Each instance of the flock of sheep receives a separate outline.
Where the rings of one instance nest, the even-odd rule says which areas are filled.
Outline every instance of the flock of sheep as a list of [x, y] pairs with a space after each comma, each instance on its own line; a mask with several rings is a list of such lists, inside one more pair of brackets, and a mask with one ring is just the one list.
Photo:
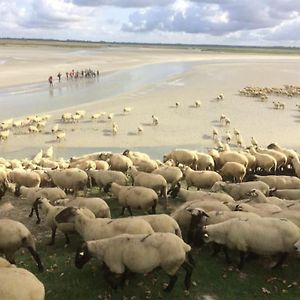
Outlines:
[[[40, 152], [32, 159], [16, 160], [0, 159], [0, 199], [5, 200], [6, 194], [13, 192], [27, 204], [31, 218], [35, 213], [38, 225], [42, 220], [52, 233], [49, 245], [54, 245], [57, 229], [65, 235], [66, 243], [70, 243], [70, 234], [76, 233], [83, 241], [75, 254], [75, 267], [80, 269], [93, 258], [101, 262], [105, 278], [114, 289], [126, 280], [129, 271], [136, 273], [148, 273], [159, 267], [170, 276], [165, 291], [171, 291], [176, 283], [179, 268], [185, 269], [184, 284], [186, 289], [190, 288], [195, 261], [191, 253], [192, 248], [201, 246], [203, 242], [212, 244], [216, 255], [221, 249], [229, 263], [231, 250], [238, 250], [240, 254], [239, 269], [244, 267], [246, 257], [251, 254], [272, 256], [280, 255], [273, 267], [280, 267], [289, 254], [300, 250], [300, 153], [273, 143], [266, 148], [252, 146], [250, 150], [214, 149], [207, 153], [184, 149], [177, 149], [165, 154], [162, 161], [152, 159], [145, 153], [126, 150], [122, 153], [94, 153], [68, 159], [53, 160], [53, 147]], [[44, 285], [29, 271], [14, 266], [19, 248], [27, 248], [37, 264], [39, 271], [43, 271], [43, 253], [39, 253], [34, 237], [25, 225], [13, 219], [0, 218], [0, 251], [6, 258], [0, 258], [0, 293], [6, 300], [19, 299], [45, 299]], [[97, 187], [109, 196], [106, 201], [99, 197], [88, 197], [87, 190], [92, 187]], [[111, 218], [110, 201], [118, 201], [121, 217]], [[162, 202], [165, 214], [156, 214], [157, 205]], [[173, 197], [180, 199], [183, 203], [176, 207], [172, 201]]]

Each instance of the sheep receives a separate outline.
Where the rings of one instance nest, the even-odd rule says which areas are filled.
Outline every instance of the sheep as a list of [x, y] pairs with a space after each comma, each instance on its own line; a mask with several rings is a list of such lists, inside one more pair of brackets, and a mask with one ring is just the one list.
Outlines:
[[73, 123], [77, 122], [77, 123], [81, 120], [82, 116], [79, 114], [73, 114], [72, 113], [71, 120]]
[[263, 192], [263, 194], [268, 196], [269, 194], [269, 186], [264, 182], [260, 181], [256, 181], [252, 182], [246, 182], [234, 184], [231, 184], [223, 182], [219, 182], [215, 183], [213, 187], [211, 189], [212, 192], [218, 192], [223, 191], [228, 194], [236, 200], [244, 199], [247, 198], [247, 193], [253, 189], [257, 189]]
[[140, 171], [150, 173], [154, 171], [154, 170], [158, 168], [158, 165], [156, 161], [151, 159], [135, 159], [134, 162], [134, 166]]
[[4, 130], [6, 131], [1, 131], [0, 134], [0, 140], [3, 141], [7, 140], [10, 134], [10, 130]]
[[197, 108], [201, 106], [201, 101], [197, 100], [196, 102], [195, 100], [195, 107]]
[[219, 137], [217, 136], [214, 140], [215, 148], [222, 151], [224, 150], [224, 145], [221, 141]]
[[214, 158], [216, 165], [216, 166], [219, 170], [226, 162], [236, 162], [241, 164], [247, 167], [248, 161], [245, 155], [241, 153], [235, 151], [229, 150], [231, 151], [224, 151], [220, 153], [214, 152], [212, 152], [210, 153], [213, 158]]
[[91, 115], [91, 120], [96, 120], [102, 117], [102, 114], [100, 113], [95, 113]]
[[43, 150], [41, 150], [33, 157], [32, 162], [35, 164], [39, 164], [43, 156]]
[[192, 167], [195, 166], [196, 162], [198, 157], [197, 156], [196, 151], [193, 151], [185, 149], [175, 149], [169, 153], [164, 155], [163, 160], [164, 163], [170, 159], [173, 159], [176, 165], [181, 164]]
[[152, 115], [152, 124], [155, 126], [157, 126], [159, 122], [158, 117], [154, 115]]
[[231, 196], [225, 193], [210, 192], [198, 191], [192, 191], [181, 188], [181, 187], [180, 183], [176, 183], [178, 184], [173, 188], [168, 191], [168, 195], [169, 193], [173, 199], [174, 198], [178, 196], [184, 201], [188, 202], [189, 201], [200, 199], [211, 199], [219, 201], [223, 203], [235, 202]]
[[161, 192], [160, 193], [165, 199], [165, 209], [166, 209], [168, 205], [167, 186], [167, 182], [164, 177], [159, 174], [152, 174], [144, 172], [140, 172], [133, 166], [128, 169], [128, 174], [132, 177], [134, 185], [135, 186], [142, 186], [150, 188], [157, 192]]
[[18, 128], [22, 127], [24, 123], [23, 124], [23, 120], [15, 120], [12, 125], [13, 128]]
[[53, 156], [53, 146], [51, 146], [45, 151], [44, 152], [44, 157], [47, 158], [52, 158]]
[[33, 171], [26, 171], [22, 169], [17, 169], [10, 171], [8, 174], [8, 178], [9, 182], [17, 184], [15, 190], [17, 194], [18, 192], [18, 191], [21, 186], [30, 187], [38, 187], [40, 184], [41, 180], [40, 175]]
[[257, 180], [262, 181], [269, 185], [270, 188], [283, 189], [300, 189], [300, 179], [297, 177], [291, 176], [277, 175], [270, 175], [266, 176], [254, 175], [254, 179]]
[[37, 198], [39, 197], [43, 197], [48, 199], [51, 203], [59, 199], [63, 199], [67, 197], [66, 194], [61, 188], [55, 187], [38, 188], [36, 187], [32, 188], [28, 188], [24, 186], [20, 187], [20, 195], [23, 197], [32, 205]]
[[28, 128], [28, 133], [38, 133], [40, 131], [36, 126], [32, 125], [31, 124]]
[[116, 135], [118, 131], [119, 127], [118, 126], [114, 121], [112, 124], [112, 135]]
[[228, 131], [226, 131], [225, 140], [228, 144], [231, 142], [232, 138], [231, 133]]
[[[246, 174], [246, 170], [245, 166], [239, 163], [235, 162], [226, 162], [223, 166], [219, 171], [219, 173], [222, 177], [220, 178], [233, 178], [233, 181], [236, 182], [242, 182], [244, 177]], [[218, 180], [215, 182], [219, 181], [221, 180]], [[210, 189], [212, 187], [211, 185]]]
[[59, 129], [56, 133], [56, 139], [58, 142], [62, 142], [61, 141], [66, 139], [66, 133], [64, 131], [60, 130]]
[[123, 109], [123, 113], [128, 113], [132, 111], [132, 107], [124, 107]]
[[286, 166], [287, 162], [287, 156], [283, 153], [273, 149], [266, 149], [258, 148], [255, 150], [259, 153], [266, 154], [268, 154], [274, 157], [277, 162], [277, 168], [283, 167]]
[[115, 182], [121, 185], [127, 185], [128, 181], [128, 179], [125, 174], [119, 171], [107, 170], [90, 170], [89, 169], [88, 174], [91, 180], [93, 179], [98, 187], [101, 189], [103, 187], [104, 192], [108, 192], [111, 183]]
[[45, 289], [43, 283], [33, 274], [27, 270], [22, 268], [17, 268], [7, 262], [4, 266], [3, 260], [4, 262], [5, 260], [0, 258], [2, 262], [0, 266], [0, 280], [1, 284], [0, 289], [0, 293], [1, 299], [10, 300], [20, 300], [18, 299], [27, 300], [45, 300]]
[[[56, 216], [60, 213], [66, 210], [70, 209], [70, 207], [58, 206], [54, 206], [50, 204], [46, 198], [37, 198], [34, 203], [32, 207], [33, 208], [29, 216], [29, 217], [33, 217], [33, 211], [35, 211], [37, 218], [36, 222], [38, 225], [41, 221], [39, 214], [39, 207], [41, 208], [42, 212], [45, 216], [45, 222], [46, 226], [50, 228], [52, 233], [51, 234], [51, 241], [46, 245], [55, 245], [55, 240], [56, 232], [57, 228], [64, 233], [66, 242], [68, 245], [70, 242], [68, 234], [75, 232], [75, 228], [73, 223], [63, 222], [56, 222]], [[95, 219], [95, 215], [87, 208], [81, 208], [81, 213], [88, 219]]]
[[114, 113], [108, 113], [107, 118], [108, 120], [112, 120], [114, 117]]
[[88, 176], [84, 171], [77, 168], [69, 168], [71, 169], [61, 170], [50, 170], [46, 171], [46, 173], [55, 185], [60, 188], [68, 190], [72, 189], [74, 194], [75, 195], [76, 195], [78, 191], [82, 189], [86, 190], [86, 188], [88, 180]]
[[147, 154], [142, 152], [132, 151], [128, 149], [127, 149], [123, 152], [123, 156], [124, 155], [130, 158], [133, 163], [135, 164], [136, 161], [143, 160], [151, 160], [150, 156]]
[[220, 93], [216, 98], [217, 101], [224, 100], [224, 94], [222, 93]]
[[171, 189], [182, 179], [183, 175], [182, 170], [181, 172], [180, 168], [172, 166], [163, 166], [156, 169], [151, 173], [155, 174], [159, 174], [164, 177], [168, 184], [171, 184]]
[[36, 251], [36, 247], [33, 235], [31, 233], [26, 226], [19, 222], [9, 219], [0, 219], [0, 252], [4, 253], [5, 257], [10, 263], [15, 264], [14, 256], [16, 251], [23, 247], [28, 249], [28, 250], [34, 259], [37, 264], [39, 271], [43, 272], [43, 266], [39, 256]]
[[132, 272], [137, 273], [148, 273], [160, 266], [169, 276], [170, 280], [168, 285], [164, 290], [169, 293], [173, 288], [176, 282], [177, 278], [176, 274], [180, 267], [186, 270], [185, 281], [185, 288], [189, 290], [193, 268], [186, 260], [187, 253], [191, 250], [191, 247], [185, 243], [180, 238], [173, 234], [169, 233], [154, 233], [146, 235], [145, 234], [133, 235], [125, 234], [117, 237], [96, 241], [86, 242], [77, 250], [76, 254], [75, 263], [76, 267], [80, 269], [88, 262], [90, 258], [95, 257], [104, 263], [106, 267], [106, 279], [113, 288], [117, 286], [111, 279], [111, 274], [122, 274], [124, 282], [126, 274], [125, 270], [127, 269]]
[[255, 138], [252, 136], [251, 138], [251, 142], [252, 146], [257, 147], [258, 147], [258, 144]]
[[84, 118], [84, 117], [86, 113], [86, 111], [84, 110], [79, 110], [75, 112], [75, 114], [80, 116], [80, 118]]
[[55, 124], [52, 128], [51, 131], [53, 134], [57, 132], [59, 129], [59, 124]]
[[276, 171], [277, 167], [277, 163], [276, 159], [272, 156], [268, 154], [265, 154], [257, 152], [254, 148], [255, 147], [250, 147], [250, 153], [255, 156], [256, 160], [256, 167], [265, 171], [266, 172], [270, 173], [273, 168], [274, 172]]
[[80, 160], [82, 161], [71, 162], [69, 166], [71, 168], [77, 168], [85, 171], [86, 170], [92, 169], [96, 169], [96, 163], [94, 161], [90, 160]]
[[56, 224], [73, 224], [75, 230], [81, 237], [85, 241], [99, 240], [112, 237], [125, 233], [134, 234], [150, 234], [154, 232], [152, 228], [149, 223], [144, 220], [140, 218], [131, 218], [133, 217], [116, 219], [104, 218], [100, 218], [92, 219], [83, 214], [82, 210], [77, 208], [69, 207], [59, 213], [55, 218]]
[[144, 130], [142, 126], [140, 124], [137, 128], [138, 135], [139, 134], [141, 134]]
[[297, 156], [297, 153], [293, 150], [280, 147], [277, 143], [272, 143], [267, 146], [268, 149], [272, 149], [280, 152], [286, 155], [288, 160], [287, 159], [287, 164], [290, 164], [291, 162], [291, 157], [296, 156]]
[[223, 180], [222, 179], [222, 177], [217, 172], [211, 171], [195, 171], [190, 168], [191, 167], [186, 167], [185, 170], [185, 177], [187, 185], [187, 190], [191, 186], [196, 186], [198, 190], [201, 188], [210, 188], [213, 186], [215, 182]]
[[121, 215], [125, 215], [124, 214], [126, 207], [129, 212], [131, 216], [132, 214], [131, 208], [137, 209], [141, 209], [146, 212], [151, 211], [154, 215], [156, 212], [156, 207], [158, 200], [158, 196], [154, 190], [150, 188], [139, 186], [122, 186], [118, 184], [113, 182], [111, 188], [113, 195], [117, 198], [119, 203], [122, 207]]
[[280, 267], [288, 254], [294, 250], [294, 245], [300, 238], [300, 229], [294, 224], [287, 219], [265, 218], [234, 218], [218, 224], [205, 226], [204, 233], [204, 238], [205, 242], [215, 242], [222, 245], [225, 245], [229, 248], [239, 250], [240, 254], [240, 258], [239, 269], [242, 269], [244, 263], [245, 253], [251, 250], [251, 252], [261, 255], [269, 255], [280, 254], [280, 258], [274, 266], [273, 268]]
[[219, 133], [217, 129], [215, 128], [213, 128], [213, 130], [212, 134], [213, 132], [212, 136], [213, 140], [214, 140], [218, 137]]
[[141, 218], [150, 224], [154, 232], [167, 232], [172, 233], [176, 235], [181, 238], [182, 238], [182, 236], [180, 228], [178, 224], [175, 220], [175, 219], [170, 216], [166, 214], [159, 214], [155, 215], [149, 215], [137, 216], [133, 218]]
[[248, 150], [244, 150], [246, 151], [239, 152], [242, 153], [247, 159], [248, 163], [246, 168], [247, 172], [254, 172], [256, 168], [256, 160], [255, 156], [249, 153]]
[[72, 113], [64, 113], [61, 118], [64, 123], [72, 121]]
[[196, 164], [196, 169], [199, 170], [213, 170], [215, 166], [215, 163], [213, 157], [208, 154], [200, 152], [196, 152], [197, 157]]
[[116, 153], [114, 153], [110, 155], [109, 159], [110, 169], [113, 170], [117, 171], [126, 172], [130, 166], [134, 165], [133, 164], [131, 160], [131, 159], [124, 155]]
[[96, 166], [96, 170], [108, 170], [110, 166], [109, 166], [108, 162], [100, 160], [95, 160], [97, 161], [94, 161]]
[[57, 199], [54, 203], [59, 206], [62, 206], [71, 207], [69, 206], [81, 208], [86, 208], [93, 212], [94, 216], [98, 218], [111, 218], [110, 208], [104, 200], [100, 198], [96, 198], [96, 197], [92, 198], [76, 197], [78, 198], [70, 199]]
[[40, 166], [44, 168], [48, 168], [55, 169], [59, 167], [59, 166], [58, 162], [56, 162], [46, 158], [42, 158], [39, 163]]
[[283, 199], [292, 200], [300, 200], [300, 189], [281, 189], [279, 190], [275, 189], [271, 189], [270, 192], [270, 196], [275, 196]]
[[175, 101], [175, 106], [177, 109], [180, 105], [180, 102], [178, 101], [176, 103]]

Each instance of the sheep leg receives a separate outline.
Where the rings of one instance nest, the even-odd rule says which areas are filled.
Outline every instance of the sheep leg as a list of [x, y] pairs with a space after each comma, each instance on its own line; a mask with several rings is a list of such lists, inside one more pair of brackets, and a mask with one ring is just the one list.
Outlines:
[[65, 244], [68, 245], [70, 244], [70, 239], [68, 235], [68, 234], [65, 233]]
[[152, 214], [156, 214], [156, 201], [155, 203], [152, 207], [152, 211], [151, 212]]
[[214, 242], [212, 246], [213, 248], [212, 256], [218, 256], [216, 255], [220, 252], [221, 248], [221, 245], [215, 243]]
[[28, 217], [32, 218], [31, 217], [33, 216], [34, 208], [32, 208], [30, 213]]
[[123, 206], [121, 211], [120, 216], [124, 216], [125, 210], [127, 208]]
[[133, 214], [131, 208], [132, 207], [127, 206], [127, 210], [128, 210], [131, 216], [133, 216]]
[[113, 274], [106, 265], [107, 264], [103, 263], [103, 271], [104, 279], [111, 287], [111, 288], [115, 289], [117, 288], [117, 284], [115, 280], [113, 278]]
[[176, 282], [178, 277], [177, 277], [176, 273], [175, 275], [169, 275], [169, 279], [170, 278], [168, 286], [163, 290], [166, 292], [171, 292]]
[[243, 268], [245, 260], [245, 252], [241, 251], [240, 252], [240, 262], [238, 266], [238, 269], [241, 270]]
[[193, 270], [193, 266], [186, 261], [182, 264], [183, 269], [187, 272], [186, 273], [184, 283], [185, 284], [185, 288], [188, 290], [190, 288], [191, 282], [191, 277]]
[[50, 245], [54, 245], [55, 241], [56, 229], [58, 228], [54, 227], [56, 228], [52, 228], [52, 232], [51, 239], [49, 243], [46, 245], [52, 246]]
[[222, 246], [226, 261], [226, 263], [230, 264], [231, 262], [231, 260], [228, 253], [228, 248], [226, 246]]
[[43, 272], [44, 269], [40, 258], [37, 252], [31, 247], [27, 247], [28, 250], [36, 262], [39, 270], [41, 272]]
[[193, 265], [194, 266], [196, 264], [191, 252], [191, 251], [187, 253], [187, 256], [189, 264]]
[[289, 253], [282, 253], [279, 258], [279, 259], [276, 264], [272, 267], [272, 269], [276, 269], [277, 268], [282, 267], [282, 265], [285, 259], [287, 258], [288, 254]]

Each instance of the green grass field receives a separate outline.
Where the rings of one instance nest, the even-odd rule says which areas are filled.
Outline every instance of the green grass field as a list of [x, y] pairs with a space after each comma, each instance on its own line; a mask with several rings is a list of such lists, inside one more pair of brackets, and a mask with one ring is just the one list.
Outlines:
[[[272, 261], [268, 258], [261, 258], [246, 263], [243, 271], [239, 272], [236, 268], [238, 257], [238, 253], [231, 253], [233, 265], [227, 265], [222, 252], [216, 257], [211, 257], [211, 250], [209, 244], [201, 249], [194, 249], [193, 254], [196, 264], [192, 277], [192, 286], [189, 292], [184, 291], [183, 281], [184, 277], [184, 272], [180, 270], [177, 283], [173, 291], [169, 295], [162, 291], [163, 284], [168, 282], [168, 276], [160, 270], [147, 275], [136, 274], [130, 276], [123, 289], [112, 290], [104, 280], [99, 264], [94, 258], [81, 270], [76, 269], [74, 263], [75, 251], [81, 242], [77, 236], [71, 236], [71, 243], [68, 247], [64, 246], [64, 236], [59, 232], [55, 246], [45, 246], [50, 237], [50, 232], [42, 225], [38, 226], [34, 224], [35, 220], [26, 218], [26, 222], [29, 228], [33, 228], [38, 234], [38, 242], [37, 246], [45, 268], [44, 273], [38, 273], [36, 265], [25, 250], [18, 253], [17, 258], [18, 265], [26, 268], [33, 272], [44, 283], [46, 290], [46, 300], [78, 299], [83, 300], [106, 299], [170, 299], [174, 300], [185, 299], [220, 299], [224, 300], [243, 299], [300, 299], [300, 280], [299, 276], [300, 262], [297, 257], [289, 257], [282, 269], [276, 270], [268, 269]], [[115, 201], [102, 195], [109, 202], [114, 218], [119, 215], [120, 209]], [[20, 200], [11, 200], [13, 205], [20, 208], [23, 215], [27, 215], [28, 207], [23, 206]], [[174, 207], [181, 203], [177, 200], [170, 200]], [[93, 196], [98, 193], [93, 189]], [[135, 210], [135, 214], [140, 213]]]

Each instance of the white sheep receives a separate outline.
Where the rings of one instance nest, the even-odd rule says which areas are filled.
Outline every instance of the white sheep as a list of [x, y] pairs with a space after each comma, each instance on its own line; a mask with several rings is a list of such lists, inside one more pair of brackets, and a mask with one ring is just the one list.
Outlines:
[[133, 166], [128, 169], [128, 174], [132, 176], [133, 182], [135, 186], [142, 186], [150, 188], [159, 193], [165, 198], [165, 207], [166, 209], [168, 205], [167, 186], [167, 182], [164, 177], [159, 174], [155, 174], [137, 171], [137, 169]]
[[57, 132], [59, 129], [59, 124], [55, 124], [52, 128], [51, 131], [53, 134]]
[[125, 215], [124, 214], [126, 208], [129, 212], [131, 216], [132, 214], [131, 208], [136, 209], [141, 209], [146, 212], [150, 211], [151, 208], [151, 213], [156, 214], [156, 207], [158, 200], [158, 196], [154, 190], [150, 188], [139, 186], [122, 186], [118, 184], [113, 182], [111, 186], [111, 190], [113, 194], [118, 200], [119, 204], [122, 206], [122, 210], [121, 215]]
[[52, 158], [53, 156], [53, 146], [51, 146], [45, 151], [44, 152], [44, 157], [47, 158]]
[[201, 101], [197, 100], [196, 102], [195, 100], [195, 107], [197, 108], [201, 106]]
[[27, 300], [45, 300], [45, 289], [43, 283], [33, 274], [27, 270], [22, 268], [17, 268], [13, 265], [10, 265], [8, 261], [4, 265], [4, 259], [0, 258], [0, 283], [1, 281], [0, 289], [0, 293], [1, 299], [6, 300], [20, 300], [18, 299]]
[[187, 185], [187, 189], [189, 189], [189, 187], [194, 186], [199, 190], [201, 188], [210, 188], [217, 182], [222, 180], [222, 179], [221, 175], [214, 171], [195, 171], [190, 168], [191, 167], [186, 167], [184, 172]]
[[268, 154], [260, 153], [255, 150], [254, 147], [250, 147], [250, 153], [255, 156], [256, 160], [256, 167], [261, 169], [265, 171], [270, 173], [272, 170], [276, 171], [277, 167], [277, 163], [276, 159], [272, 156]]
[[178, 101], [176, 103], [175, 101], [175, 106], [177, 109], [180, 105], [180, 102]]
[[283, 199], [292, 200], [300, 200], [300, 189], [271, 189], [270, 192], [270, 196], [275, 196]]
[[36, 262], [39, 270], [43, 272], [43, 266], [40, 259], [39, 255], [36, 251], [36, 247], [33, 235], [31, 233], [26, 226], [21, 223], [20, 222], [8, 219], [0, 219], [0, 252], [4, 253], [5, 257], [10, 263], [15, 264], [14, 256], [16, 251], [23, 247], [28, 249], [28, 250]]
[[143, 160], [151, 160], [150, 156], [148, 154], [141, 152], [136, 151], [132, 151], [128, 149], [127, 149], [123, 152], [123, 156], [124, 155], [130, 158], [133, 163], [135, 164], [136, 161]]
[[243, 268], [245, 255], [249, 250], [252, 252], [261, 255], [268, 255], [281, 254], [278, 261], [274, 267], [278, 267], [281, 266], [288, 253], [292, 252], [294, 249], [294, 245], [300, 238], [300, 229], [294, 224], [287, 219], [265, 218], [236, 218], [217, 224], [205, 226], [204, 235], [206, 242], [215, 242], [222, 245], [226, 245], [228, 248], [240, 251], [240, 260], [239, 269]]
[[[148, 273], [159, 267], [163, 269], [170, 277], [169, 285], [164, 290], [170, 292], [173, 288], [177, 279], [176, 274], [180, 267], [184, 268], [186, 272], [185, 279], [185, 288], [189, 289], [191, 281], [191, 277], [193, 268], [186, 260], [187, 254], [192, 248], [181, 239], [175, 235], [170, 233], [154, 233], [146, 235], [131, 235], [127, 234], [112, 238], [84, 243], [76, 254], [75, 263], [76, 267], [81, 268], [91, 257], [95, 257], [107, 266], [107, 273], [123, 274], [124, 278], [125, 270], [127, 269], [135, 273]], [[109, 280], [110, 276], [106, 274], [105, 279], [114, 287], [117, 287]]]
[[36, 126], [32, 125], [31, 124], [28, 128], [28, 132], [31, 133], [38, 133], [40, 131]]
[[133, 108], [131, 107], [124, 107], [123, 110], [124, 113], [128, 113], [132, 111]]
[[149, 223], [142, 219], [129, 217], [129, 218], [112, 219], [108, 218], [100, 218], [92, 219], [83, 214], [82, 210], [77, 208], [72, 207], [68, 207], [55, 217], [55, 221], [59, 224], [73, 224], [76, 231], [81, 237], [85, 241], [98, 240], [116, 236], [124, 233], [135, 234], [150, 234], [154, 232], [152, 228]]
[[277, 168], [284, 167], [286, 166], [288, 160], [287, 156], [283, 153], [273, 149], [268, 149], [258, 148], [255, 150], [259, 153], [267, 154], [273, 156], [274, 158], [277, 162]]
[[56, 138], [58, 142], [62, 142], [61, 141], [66, 139], [66, 133], [64, 131], [60, 130], [59, 129], [56, 133]]
[[86, 208], [93, 212], [96, 218], [110, 218], [111, 216], [110, 209], [108, 205], [103, 199], [94, 197], [92, 198], [76, 197], [78, 198], [70, 199], [59, 199], [55, 201], [55, 205], [62, 206], [71, 207]]
[[139, 134], [141, 134], [144, 130], [142, 126], [140, 124], [137, 128], [138, 135]]
[[277, 175], [272, 175], [264, 176], [256, 175], [254, 176], [255, 180], [257, 180], [262, 181], [269, 185], [270, 188], [283, 189], [300, 189], [300, 179], [297, 177], [291, 176]]
[[87, 175], [84, 171], [77, 168], [69, 168], [71, 169], [59, 170], [50, 170], [46, 171], [46, 172], [56, 186], [61, 188], [64, 189], [68, 190], [72, 189], [73, 193], [76, 195], [79, 190], [85, 190], [87, 185], [88, 180], [88, 176]]
[[[246, 174], [246, 170], [245, 166], [239, 163], [235, 162], [226, 162], [223, 166], [219, 171], [219, 173], [222, 177], [220, 178], [232, 178], [234, 182], [242, 182], [242, 181]], [[219, 181], [221, 180], [218, 180], [215, 182]]]
[[115, 122], [113, 122], [112, 127], [112, 135], [116, 135], [118, 131], [119, 127]]
[[208, 154], [200, 152], [196, 152], [197, 158], [196, 165], [196, 169], [199, 170], [213, 170], [215, 166], [215, 163], [213, 157]]
[[235, 184], [231, 183], [219, 182], [215, 183], [213, 187], [211, 189], [212, 192], [219, 192], [223, 191], [228, 194], [236, 200], [244, 199], [248, 197], [247, 193], [253, 189], [257, 189], [263, 192], [265, 196], [266, 195], [269, 195], [269, 187], [265, 182], [259, 181], [252, 181], [250, 182], [237, 183]]
[[153, 115], [152, 116], [152, 124], [155, 126], [157, 126], [159, 122], [159, 120], [157, 116]]
[[10, 134], [10, 130], [4, 130], [6, 131], [1, 131], [0, 134], [0, 140], [2, 141], [7, 140]]
[[66, 123], [67, 122], [71, 122], [72, 120], [72, 113], [64, 113], [61, 118], [62, 120], [62, 122]]
[[40, 185], [41, 179], [38, 173], [37, 173], [33, 171], [26, 171], [22, 169], [14, 169], [8, 173], [8, 178], [9, 182], [17, 184], [16, 185], [16, 192], [18, 192], [18, 191], [21, 186], [30, 187], [37, 187]]
[[124, 155], [116, 153], [112, 153], [109, 157], [108, 161], [110, 165], [110, 169], [116, 171], [126, 172], [127, 171], [129, 167], [133, 165], [133, 163], [130, 158]]
[[104, 191], [107, 192], [110, 186], [113, 182], [115, 182], [121, 185], [127, 185], [128, 181], [128, 179], [125, 174], [120, 171], [106, 170], [90, 170], [87, 172], [90, 178], [94, 180], [96, 184], [101, 190], [102, 187]]
[[181, 164], [188, 166], [195, 166], [197, 159], [198, 159], [196, 151], [193, 151], [185, 149], [175, 149], [169, 153], [164, 155], [163, 160], [164, 163], [170, 159], [173, 159], [176, 165]]
[[155, 174], [159, 174], [164, 177], [168, 184], [172, 185], [171, 186], [170, 188], [172, 188], [182, 179], [183, 175], [182, 170], [181, 172], [180, 168], [173, 166], [161, 166], [153, 171], [152, 173]]

